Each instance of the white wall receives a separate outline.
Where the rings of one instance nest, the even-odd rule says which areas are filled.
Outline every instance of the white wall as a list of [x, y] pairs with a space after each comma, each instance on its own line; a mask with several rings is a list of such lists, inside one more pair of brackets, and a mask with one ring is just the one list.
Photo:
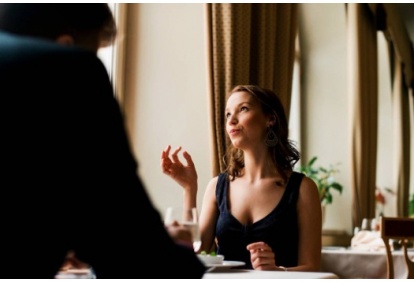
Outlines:
[[209, 142], [206, 52], [204, 17], [204, 4], [133, 4], [129, 6], [128, 17], [127, 49], [126, 76], [127, 84], [125, 101], [127, 110], [136, 107], [136, 112], [127, 117], [127, 126], [133, 141], [133, 147], [139, 163], [139, 173], [156, 207], [164, 214], [166, 207], [170, 205], [176, 206], [182, 204], [182, 189], [169, 178], [161, 172], [160, 163], [161, 152], [169, 143], [174, 148], [180, 145], [191, 154], [198, 170], [199, 184], [198, 203], [200, 207], [205, 188], [210, 178], [210, 146]]
[[303, 75], [303, 83], [302, 144], [303, 161], [308, 162], [312, 156], [319, 156], [316, 165], [327, 167], [331, 164], [341, 163], [338, 167], [340, 172], [335, 179], [343, 185], [343, 195], [333, 192], [333, 203], [327, 206], [325, 220], [324, 229], [346, 230], [350, 234], [352, 229], [350, 174], [349, 149], [349, 126], [347, 76], [347, 50], [345, 9], [343, 2], [334, 4], [299, 4], [300, 33]]

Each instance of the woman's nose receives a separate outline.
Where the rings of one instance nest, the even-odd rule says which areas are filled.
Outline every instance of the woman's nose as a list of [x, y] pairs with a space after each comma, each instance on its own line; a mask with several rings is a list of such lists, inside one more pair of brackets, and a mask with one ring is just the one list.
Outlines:
[[228, 123], [231, 125], [233, 125], [237, 123], [237, 119], [235, 115], [231, 115], [228, 119]]

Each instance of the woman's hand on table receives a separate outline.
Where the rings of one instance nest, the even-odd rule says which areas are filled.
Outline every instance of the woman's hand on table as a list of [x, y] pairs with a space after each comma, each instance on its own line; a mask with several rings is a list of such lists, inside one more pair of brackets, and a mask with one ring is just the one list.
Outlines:
[[282, 269], [276, 266], [275, 259], [275, 255], [272, 250], [270, 246], [269, 246], [264, 242], [256, 242], [254, 243], [249, 244], [246, 248], [250, 253], [250, 257], [253, 269], [258, 270], [282, 270]]

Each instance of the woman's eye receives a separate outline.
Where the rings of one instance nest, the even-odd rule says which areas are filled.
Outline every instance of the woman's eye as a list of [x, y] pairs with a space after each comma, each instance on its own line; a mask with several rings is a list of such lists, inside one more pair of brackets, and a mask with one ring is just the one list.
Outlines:
[[246, 111], [249, 109], [245, 106], [243, 106], [239, 109], [242, 111]]
[[230, 115], [230, 113], [226, 113], [225, 116], [227, 119]]

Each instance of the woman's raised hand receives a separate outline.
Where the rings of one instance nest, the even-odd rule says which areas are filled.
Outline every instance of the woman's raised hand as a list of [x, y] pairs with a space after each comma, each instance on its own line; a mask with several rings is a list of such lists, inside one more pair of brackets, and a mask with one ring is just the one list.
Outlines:
[[166, 149], [162, 151], [161, 158], [161, 168], [164, 174], [169, 176], [181, 186], [186, 190], [197, 190], [197, 173], [193, 162], [189, 153], [183, 150], [183, 156], [186, 161], [186, 165], [181, 162], [178, 157], [178, 153], [181, 151], [181, 146], [176, 148], [171, 154], [171, 159], [170, 154], [171, 147], [169, 144]]

